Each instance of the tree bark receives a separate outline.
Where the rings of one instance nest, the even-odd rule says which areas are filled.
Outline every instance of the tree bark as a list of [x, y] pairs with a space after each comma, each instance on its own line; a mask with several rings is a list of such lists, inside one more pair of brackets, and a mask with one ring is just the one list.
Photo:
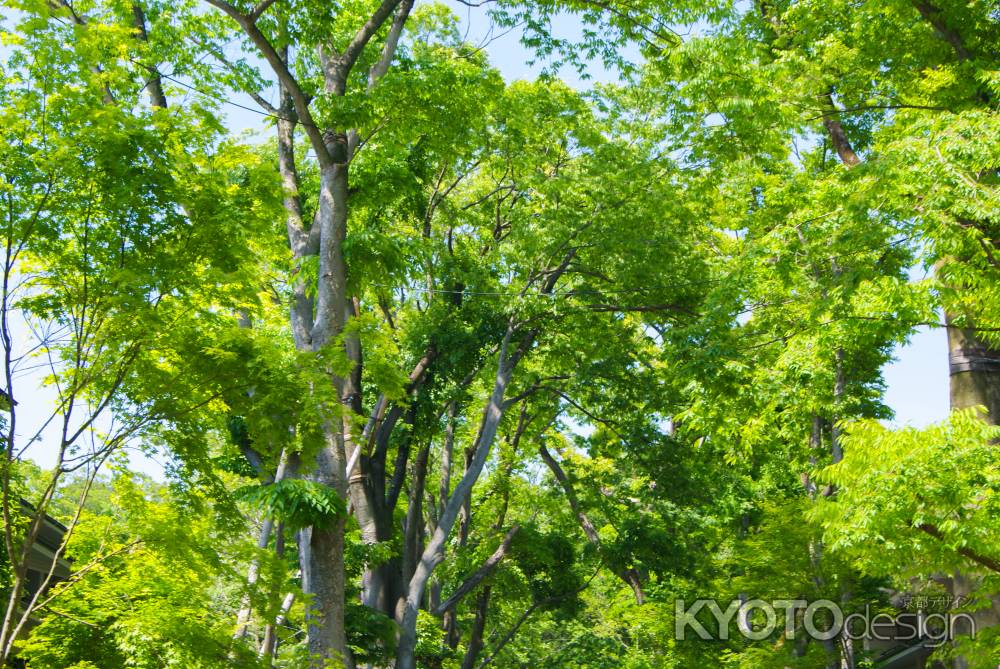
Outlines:
[[409, 582], [405, 598], [398, 609], [396, 618], [400, 628], [397, 650], [397, 669], [415, 669], [416, 626], [418, 610], [427, 582], [436, 566], [443, 560], [445, 543], [455, 523], [461, 506], [478, 479], [486, 462], [504, 412], [504, 396], [514, 368], [533, 337], [527, 338], [513, 355], [507, 356], [513, 331], [511, 323], [504, 338], [499, 355], [492, 393], [484, 411], [472, 461], [448, 501], [431, 538], [423, 553]]
[[[150, 73], [145, 87], [150, 99], [151, 107], [164, 109], [167, 109], [167, 102], [162, 85], [162, 77], [154, 64], [146, 67]], [[139, 39], [143, 42], [148, 44], [148, 34], [146, 24], [146, 18], [143, 10], [141, 6], [137, 1], [132, 4], [133, 22], [134, 26], [137, 30]]]
[[282, 602], [279, 613], [273, 623], [269, 623], [265, 629], [265, 634], [258, 657], [264, 660], [267, 666], [271, 666], [277, 649], [277, 629], [282, 626], [293, 603], [295, 598], [294, 592], [289, 592], [285, 596]]
[[926, 0], [913, 0], [913, 5], [927, 22], [931, 24], [940, 36], [951, 46], [960, 61], [970, 60], [971, 55], [961, 35], [948, 24], [941, 9]]
[[435, 615], [441, 615], [453, 609], [464, 597], [475, 589], [499, 564], [507, 554], [514, 538], [521, 528], [516, 523], [506, 533], [500, 545], [489, 558], [450, 595], [447, 600], [438, 606], [434, 612]]
[[[346, 641], [345, 622], [345, 590], [344, 541], [345, 517], [340, 517], [327, 525], [312, 527], [300, 533], [300, 540], [307, 548], [300, 551], [303, 591], [311, 600], [306, 616], [308, 645], [311, 667], [323, 668], [331, 661], [348, 667], [352, 665]], [[327, 444], [317, 458], [317, 468], [312, 479], [337, 491], [343, 496], [346, 491], [342, 469], [344, 465], [343, 442], [336, 439], [336, 428], [327, 427]]]
[[[397, 403], [390, 407], [387, 401], [379, 401], [363, 436], [371, 455], [360, 457], [351, 479], [351, 496], [355, 515], [361, 528], [363, 541], [370, 544], [392, 540], [394, 531], [393, 514], [397, 497], [404, 479], [411, 430], [398, 446], [397, 459], [391, 489], [386, 491], [386, 461], [394, 428], [404, 413], [403, 405]], [[397, 603], [402, 595], [403, 585], [400, 558], [393, 558], [385, 563], [366, 569], [362, 577], [362, 600], [366, 605], [393, 617]], [[413, 400], [430, 376], [431, 365], [436, 357], [436, 350], [431, 345], [410, 373], [407, 394]], [[412, 403], [404, 421], [411, 426], [416, 418]]]
[[[950, 396], [950, 406], [953, 411], [982, 406], [989, 412], [981, 418], [991, 425], [1000, 424], [1000, 351], [990, 346], [977, 337], [973, 331], [952, 325], [954, 315], [946, 313], [949, 352]], [[982, 577], [976, 573], [956, 572], [944, 581], [950, 595], [956, 598], [967, 598], [981, 588]], [[991, 606], [972, 613], [978, 627], [994, 626], [1000, 614], [1000, 597], [990, 595]], [[957, 551], [965, 557], [994, 572], [1000, 572], [1000, 563], [995, 559], [977, 554], [966, 547], [961, 547]], [[924, 532], [939, 539], [943, 536], [935, 526], [925, 523], [918, 527]], [[953, 669], [966, 669], [968, 662], [964, 657], [958, 656], [953, 661]]]
[[952, 325], [954, 315], [946, 314], [949, 351], [950, 405], [952, 410], [966, 409], [978, 406], [986, 407], [988, 413], [984, 418], [989, 424], [996, 425], [1000, 419], [1000, 351], [988, 345], [976, 335], [974, 331]]
[[[249, 590], [253, 589], [259, 577], [260, 560], [255, 555], [248, 570], [247, 580], [248, 592], [244, 597], [237, 618], [237, 626], [234, 635], [235, 640], [245, 638], [251, 613], [251, 598]], [[275, 483], [284, 480], [288, 474], [294, 475], [296, 467], [294, 461], [297, 456], [289, 456], [282, 450], [275, 473], [267, 483]], [[268, 517], [263, 520], [258, 537], [257, 546], [258, 551], [264, 550], [270, 541], [274, 523], [273, 519]], [[280, 555], [283, 551], [283, 545], [279, 552], [276, 544], [276, 551]]]
[[476, 662], [483, 647], [483, 641], [492, 588], [488, 585], [482, 589], [477, 597], [476, 613], [467, 648], [462, 663], [462, 669], [474, 669]]
[[[264, 659], [268, 667], [272, 664], [276, 645], [277, 626], [281, 624], [294, 597], [294, 593], [287, 593], [283, 601], [280, 610], [276, 617], [265, 624], [264, 633], [258, 655], [259, 659]], [[275, 554], [280, 560], [285, 554], [284, 526], [279, 522], [275, 529]], [[276, 593], [272, 590], [272, 595]]]
[[430, 446], [429, 440], [419, 451], [414, 462], [413, 473], [409, 488], [407, 512], [405, 517], [402, 571], [403, 582], [408, 583], [415, 571], [418, 557], [422, 551], [421, 540], [421, 529], [423, 525], [423, 507], [422, 502], [425, 485]]

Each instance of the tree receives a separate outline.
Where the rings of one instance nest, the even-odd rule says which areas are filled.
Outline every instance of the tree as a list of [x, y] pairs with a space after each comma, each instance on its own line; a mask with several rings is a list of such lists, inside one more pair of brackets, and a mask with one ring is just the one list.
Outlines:
[[[859, 543], [869, 527], [916, 555], [921, 577], [975, 563], [991, 588], [988, 480], [962, 473], [964, 464], [988, 467], [989, 426], [964, 413], [927, 432], [885, 432], [869, 421], [888, 418], [881, 369], [918, 325], [948, 327], [952, 334], [954, 407], [994, 403], [996, 150], [980, 138], [995, 135], [995, 12], [983, 2], [492, 3], [483, 11], [501, 27], [516, 28], [547, 70], [539, 81], [505, 83], [445, 6], [390, 0], [330, 5], [303, 0], [108, 3], [16, 2], [2, 94], [7, 253], [0, 330], [6, 353], [5, 582], [8, 603], [1, 641], [7, 658], [31, 615], [42, 622], [23, 646], [33, 663], [329, 666], [488, 667], [543, 661], [554, 666], [857, 666], [864, 658], [848, 637], [826, 643], [671, 641], [672, 599], [711, 593], [721, 598], [825, 596], [850, 607], [887, 604], [897, 562]], [[57, 464], [46, 474], [25, 463], [22, 321], [30, 327], [56, 397]], [[40, 590], [22, 607], [26, 556], [46, 512], [68, 521], [68, 537], [56, 555], [75, 554], [71, 583]], [[117, 455], [130, 446], [169, 453], [168, 489], [136, 484]], [[221, 111], [248, 98], [260, 108], [258, 146], [226, 138]], [[621, 73], [620, 82], [577, 93], [554, 78], [566, 66], [584, 73], [596, 59]], [[912, 464], [923, 493], [897, 508], [886, 496]], [[195, 632], [181, 619], [155, 613], [168, 605], [206, 622]], [[156, 537], [189, 518], [193, 526], [172, 546]], [[115, 503], [99, 471], [116, 462]], [[573, 39], [551, 25], [569, 16], [580, 28]], [[951, 524], [955, 500], [978, 525]], [[973, 662], [990, 652], [986, 643], [967, 647]], [[934, 271], [927, 280], [912, 280], [915, 263]], [[213, 541], [234, 553], [213, 561]], [[106, 526], [114, 546], [93, 539]]]
[[[99, 55], [119, 43], [119, 36], [95, 34], [83, 23], [38, 22], [24, 15], [19, 39], [8, 55], [3, 71], [3, 141], [4, 257], [0, 317], [8, 416], [5, 426], [2, 489], [5, 553], [12, 571], [0, 640], [0, 661], [5, 662], [52, 580], [67, 542], [57, 548], [39, 587], [25, 599], [26, 559], [37, 540], [42, 522], [68, 473], [81, 473], [92, 482], [105, 462], [123, 448], [164, 430], [197, 431], [202, 410], [239, 380], [217, 377], [209, 366], [192, 369], [217, 334], [236, 320], [224, 315], [257, 302], [248, 275], [256, 265], [254, 239], [273, 207], [269, 178], [251, 152], [220, 140], [197, 109], [181, 113], [139, 106], [131, 72], [106, 65]], [[16, 483], [18, 462], [36, 452], [45, 441], [54, 459], [42, 483], [24, 503]], [[29, 370], [40, 368], [53, 397], [50, 414], [35, 424], [25, 423], [20, 391], [39, 377]], [[216, 234], [248, 241], [234, 248], [218, 246]], [[87, 48], [66, 51], [61, 44], [76, 34]], [[82, 512], [90, 489], [83, 485], [75, 508]], [[65, 541], [71, 540], [79, 515], [70, 516]]]
[[74, 564], [72, 576], [49, 591], [42, 606], [50, 611], [18, 653], [38, 667], [110, 667], [197, 666], [201, 667], [254, 666], [255, 656], [239, 648], [230, 650], [229, 613], [218, 587], [232, 576], [248, 537], [232, 519], [232, 510], [223, 508], [198, 493], [175, 496], [170, 490], [118, 470], [111, 479], [102, 478], [92, 484], [96, 492], [109, 494], [83, 511], [67, 551]]

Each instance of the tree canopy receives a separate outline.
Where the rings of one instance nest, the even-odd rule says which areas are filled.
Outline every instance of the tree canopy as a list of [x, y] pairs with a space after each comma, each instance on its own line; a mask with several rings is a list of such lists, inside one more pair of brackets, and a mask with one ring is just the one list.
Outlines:
[[[825, 601], [848, 613], [962, 615], [971, 626], [919, 651], [937, 666], [989, 669], [1000, 663], [1000, 435], [1000, 9], [986, 0], [772, 0], [721, 2], [315, 0], [3, 0], [0, 22], [0, 343], [3, 347], [0, 416], [2, 516], [0, 665], [44, 669], [287, 667], [502, 668], [885, 667], [891, 653], [848, 630], [813, 636], [801, 611], [771, 633], [744, 617], [752, 602]], [[937, 425], [894, 427], [883, 372], [898, 349], [924, 328], [947, 331], [951, 417]], [[532, 80], [506, 80], [471, 34], [474, 21], [516, 34], [542, 72]], [[691, 601], [735, 602], [744, 634], [727, 633], [703, 611], [697, 619], [714, 633], [678, 635]], [[611, 80], [575, 90], [559, 76], [600, 72]], [[232, 132], [226, 116], [234, 110], [259, 122], [251, 132]], [[137, 470], [135, 452], [161, 464], [155, 477]]]

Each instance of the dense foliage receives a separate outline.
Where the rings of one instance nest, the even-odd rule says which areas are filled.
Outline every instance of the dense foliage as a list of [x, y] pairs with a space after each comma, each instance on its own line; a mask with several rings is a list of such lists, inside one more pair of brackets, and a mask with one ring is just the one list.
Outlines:
[[[462, 2], [265, 0], [3, 0], [0, 22], [0, 286], [2, 514], [0, 666], [60, 669], [279, 667], [511, 668], [876, 667], [883, 651], [846, 634], [814, 640], [794, 615], [791, 634], [677, 638], [678, 601], [829, 600], [848, 612], [904, 613], [911, 597], [935, 598], [934, 613], [965, 614], [978, 627], [933, 649], [940, 666], [989, 669], [1000, 664], [1000, 427], [1000, 8], [984, 0], [859, 0]], [[883, 370], [899, 346], [926, 327], [948, 330], [952, 416], [922, 429], [889, 427]], [[545, 70], [537, 80], [506, 81], [469, 34], [470, 20], [515, 32]], [[559, 74], [613, 72], [613, 81], [575, 91]], [[233, 112], [259, 122], [251, 134], [228, 130]], [[135, 452], [160, 465], [154, 477], [137, 471]]]

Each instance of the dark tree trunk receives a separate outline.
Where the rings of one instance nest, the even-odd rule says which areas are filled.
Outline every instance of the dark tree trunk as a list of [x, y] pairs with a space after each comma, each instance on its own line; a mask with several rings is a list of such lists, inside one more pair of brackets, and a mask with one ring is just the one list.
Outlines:
[[[951, 317], [947, 315], [948, 331], [950, 387], [950, 404], [952, 410], [961, 410], [981, 406], [986, 408], [988, 413], [982, 419], [992, 425], [1000, 424], [1000, 351], [983, 342], [972, 330], [953, 326]], [[954, 598], [966, 598], [974, 594], [982, 583], [979, 575], [967, 572], [957, 572], [944, 580], [947, 589]], [[1000, 598], [994, 596], [992, 606], [975, 612], [973, 616], [979, 628], [996, 625], [1000, 619]], [[952, 664], [953, 669], [966, 669], [969, 665], [964, 657], [956, 657]]]
[[477, 597], [475, 618], [471, 632], [469, 641], [462, 665], [462, 669], [472, 669], [476, 666], [476, 662], [483, 647], [483, 641], [487, 615], [491, 596], [491, 586], [487, 585], [483, 587]]
[[984, 406], [988, 412], [985, 420], [995, 426], [1000, 420], [1000, 351], [990, 346], [977, 337], [973, 331], [953, 326], [949, 317], [948, 335], [950, 386], [950, 402], [952, 410], [968, 409], [977, 406]]

